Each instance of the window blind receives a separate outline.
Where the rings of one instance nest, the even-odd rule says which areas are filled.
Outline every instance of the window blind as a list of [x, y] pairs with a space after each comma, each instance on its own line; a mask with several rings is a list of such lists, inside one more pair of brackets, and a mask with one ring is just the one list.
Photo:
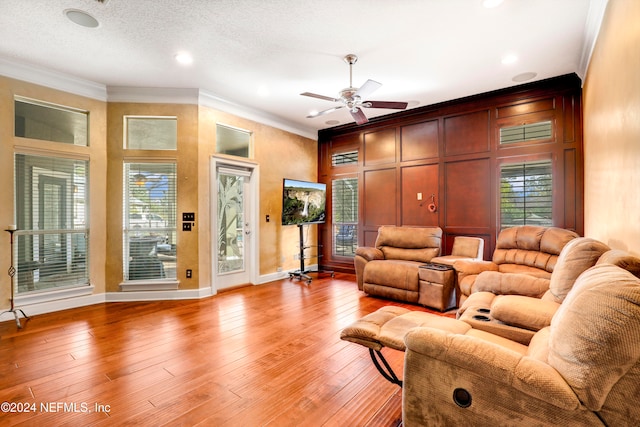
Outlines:
[[508, 144], [527, 141], [538, 140], [551, 140], [553, 133], [552, 121], [545, 121], [541, 122], [520, 125], [516, 126], [500, 128], [500, 144]]
[[332, 213], [334, 233], [333, 252], [336, 255], [347, 256], [354, 257], [357, 244], [358, 204], [358, 179], [354, 177], [336, 179], [332, 181]]
[[552, 195], [553, 191], [552, 162], [548, 161], [533, 162], [503, 165], [501, 169], [500, 206], [500, 214], [501, 228], [522, 225], [532, 225], [553, 226], [553, 210]]
[[123, 205], [124, 243], [123, 251], [125, 280], [148, 280], [175, 279], [177, 258], [176, 247], [176, 167], [174, 163], [124, 163], [124, 201]]
[[16, 154], [14, 159], [16, 220], [18, 231], [14, 238], [14, 266], [17, 270], [14, 280], [17, 294], [86, 285], [89, 281], [88, 268], [88, 223], [87, 219], [88, 187], [88, 161], [47, 156]]

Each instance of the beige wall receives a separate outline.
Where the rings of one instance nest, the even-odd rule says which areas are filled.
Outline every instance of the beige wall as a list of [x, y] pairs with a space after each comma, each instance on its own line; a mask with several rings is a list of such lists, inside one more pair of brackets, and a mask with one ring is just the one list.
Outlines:
[[[7, 78], [0, 77], [0, 181], [2, 185], [0, 189], [0, 230], [4, 230], [10, 224], [15, 224], [13, 188], [14, 156], [16, 152], [44, 155], [60, 154], [68, 156], [90, 159], [90, 180], [89, 210], [91, 266], [89, 270], [90, 280], [97, 293], [104, 293], [106, 284], [105, 279], [106, 217], [106, 180], [107, 168], [106, 145], [106, 103]], [[14, 96], [19, 96], [89, 111], [90, 138], [88, 147], [83, 147], [25, 138], [14, 138]], [[6, 273], [10, 264], [9, 234], [2, 231], [0, 235], [0, 308], [9, 307], [9, 277]]]
[[609, 0], [605, 15], [586, 76], [583, 91], [585, 170], [585, 235], [601, 240], [614, 248], [627, 250], [640, 255], [640, 0]]
[[[252, 131], [254, 147], [252, 162], [258, 164], [260, 172], [259, 243], [260, 262], [258, 275], [269, 275], [281, 268], [285, 271], [299, 266], [294, 257], [297, 251], [298, 235], [296, 227], [280, 226], [282, 186], [283, 177], [313, 181], [317, 180], [317, 141], [205, 107], [176, 104], [107, 103], [0, 76], [0, 180], [5, 183], [0, 191], [0, 231], [14, 223], [13, 156], [15, 152], [42, 153], [63, 153], [90, 159], [90, 278], [96, 293], [117, 292], [123, 276], [122, 249], [122, 160], [143, 160], [152, 159], [176, 161], [178, 176], [178, 220], [183, 212], [196, 212], [196, 226], [193, 232], [178, 232], [178, 276], [181, 290], [211, 287], [210, 210], [210, 160], [215, 151], [215, 131], [217, 123]], [[83, 147], [14, 137], [14, 99], [16, 95], [90, 111], [90, 145]], [[178, 151], [123, 150], [123, 119], [125, 115], [178, 116]], [[0, 271], [7, 271], [10, 265], [9, 234], [0, 246]], [[8, 276], [0, 274], [0, 310], [9, 306]], [[309, 244], [317, 243], [315, 227], [311, 228]], [[186, 279], [184, 274], [187, 268], [193, 269], [193, 279]], [[265, 215], [270, 215], [271, 221], [265, 222]]]
[[[123, 236], [122, 232], [123, 186], [123, 161], [130, 160], [146, 162], [155, 160], [176, 162], [178, 201], [177, 199], [178, 222], [182, 212], [197, 212], [197, 195], [199, 186], [198, 173], [198, 107], [194, 105], [168, 104], [108, 103], [108, 165], [108, 200], [107, 275], [107, 292], [119, 292], [119, 285], [123, 280], [123, 265], [122, 254]], [[161, 116], [177, 116], [178, 128], [177, 150], [124, 150], [123, 135], [124, 115]], [[199, 285], [199, 276], [197, 267], [198, 257], [198, 235], [197, 231], [183, 232], [178, 230], [178, 250], [177, 277], [180, 281], [180, 289], [197, 289]], [[186, 279], [183, 274], [188, 267], [193, 270], [193, 279]]]
[[[211, 284], [210, 262], [211, 258], [210, 223], [209, 174], [211, 156], [215, 153], [216, 125], [221, 124], [245, 130], [251, 132], [254, 146], [252, 161], [260, 166], [260, 210], [258, 215], [260, 240], [259, 245], [260, 260], [259, 275], [275, 273], [279, 267], [284, 271], [297, 268], [299, 261], [294, 260], [298, 245], [298, 228], [293, 226], [281, 227], [282, 182], [284, 177], [312, 181], [317, 181], [317, 141], [309, 139], [268, 126], [209, 108], [201, 107], [199, 123], [200, 131], [199, 156], [200, 183], [208, 183], [200, 188], [199, 210], [200, 214], [200, 226], [207, 232], [200, 235], [200, 261], [202, 280], [204, 286]], [[310, 228], [309, 244], [317, 243], [316, 226]], [[266, 222], [266, 215], [270, 215], [270, 222]]]

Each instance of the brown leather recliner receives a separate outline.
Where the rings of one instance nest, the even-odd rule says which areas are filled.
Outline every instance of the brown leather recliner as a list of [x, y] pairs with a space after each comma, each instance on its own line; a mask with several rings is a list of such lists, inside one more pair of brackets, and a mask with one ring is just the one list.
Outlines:
[[474, 336], [431, 327], [420, 327], [409, 330], [404, 339], [406, 347], [402, 407], [403, 424], [408, 427], [430, 425], [510, 425], [627, 426], [636, 425], [640, 417], [640, 406], [634, 398], [640, 395], [640, 279], [619, 267], [604, 262], [582, 273], [553, 318], [551, 325], [537, 332], [528, 346], [512, 342], [508, 345]]
[[357, 247], [354, 262], [358, 288], [368, 294], [398, 300], [414, 303], [419, 302], [419, 267], [427, 263], [440, 254], [441, 249], [442, 229], [438, 227], [414, 227], [380, 226], [374, 247]]
[[519, 294], [541, 297], [548, 288], [548, 283], [562, 248], [570, 241], [578, 236], [576, 232], [556, 227], [526, 226], [518, 226], [502, 230], [498, 237], [492, 261], [477, 261], [461, 260], [454, 263], [457, 274], [459, 303], [462, 305], [469, 296], [476, 291], [476, 280], [479, 274], [485, 271], [496, 271], [502, 273], [521, 273], [543, 279], [529, 290], [523, 286], [520, 290]]

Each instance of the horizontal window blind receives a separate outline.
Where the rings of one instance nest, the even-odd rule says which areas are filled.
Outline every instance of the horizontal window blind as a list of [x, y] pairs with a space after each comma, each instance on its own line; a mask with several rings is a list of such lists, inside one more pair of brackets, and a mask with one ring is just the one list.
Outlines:
[[522, 225], [532, 225], [553, 226], [553, 209], [552, 196], [553, 190], [552, 161], [545, 161], [503, 165], [501, 169], [500, 210], [501, 228]]
[[500, 128], [500, 144], [508, 144], [527, 141], [540, 140], [551, 140], [553, 133], [552, 121], [543, 121], [545, 122], [540, 122], [509, 127]]
[[332, 213], [334, 233], [333, 252], [336, 255], [354, 257], [357, 244], [358, 204], [358, 178], [341, 178], [332, 181]]
[[37, 292], [60, 288], [82, 286], [88, 284], [88, 230], [87, 217], [88, 161], [35, 155], [16, 154], [14, 164], [17, 229], [14, 241], [14, 251], [16, 274], [13, 278], [17, 293]]
[[354, 165], [358, 163], [358, 150], [340, 153], [334, 153], [332, 156], [332, 166], [350, 165]]
[[124, 234], [124, 280], [150, 280], [175, 279], [177, 255], [176, 250], [176, 167], [174, 163], [124, 163], [124, 210], [123, 214]]

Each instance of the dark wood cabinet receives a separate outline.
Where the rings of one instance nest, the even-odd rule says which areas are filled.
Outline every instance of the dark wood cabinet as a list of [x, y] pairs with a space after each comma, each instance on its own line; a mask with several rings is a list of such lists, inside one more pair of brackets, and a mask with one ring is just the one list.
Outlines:
[[[359, 245], [373, 246], [380, 225], [439, 226], [443, 229], [443, 254], [450, 253], [455, 235], [477, 236], [485, 239], [485, 259], [490, 259], [500, 227], [500, 197], [501, 169], [503, 165], [525, 162], [548, 161], [552, 166], [552, 187], [553, 225], [574, 230], [583, 235], [583, 156], [581, 110], [581, 80], [573, 74], [405, 111], [373, 119], [363, 126], [352, 124], [319, 131], [319, 180], [331, 186], [332, 181], [343, 176], [358, 177], [358, 213], [357, 236]], [[348, 255], [334, 255], [332, 201], [329, 197], [327, 223], [320, 226], [319, 234], [323, 250], [323, 266], [338, 271], [353, 271], [353, 260]], [[344, 152], [357, 152], [357, 160], [348, 165], [338, 166], [331, 164], [332, 155]], [[436, 211], [428, 209], [433, 202]]]

